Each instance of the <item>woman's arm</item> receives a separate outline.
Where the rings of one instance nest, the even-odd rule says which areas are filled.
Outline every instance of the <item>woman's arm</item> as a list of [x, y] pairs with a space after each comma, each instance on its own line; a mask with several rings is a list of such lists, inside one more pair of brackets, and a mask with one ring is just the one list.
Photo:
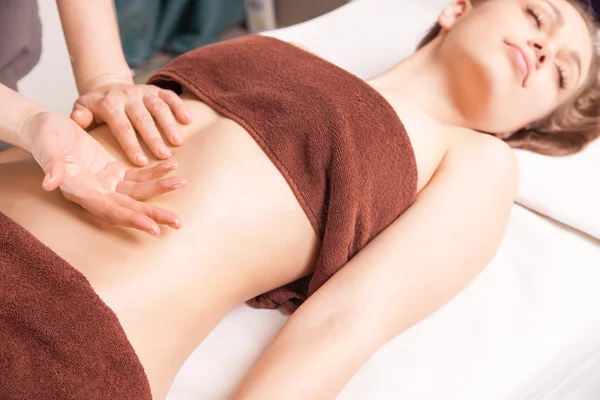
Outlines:
[[301, 400], [334, 399], [347, 382], [378, 349], [389, 340], [432, 313], [464, 289], [490, 261], [501, 241], [517, 186], [517, 165], [510, 149], [497, 139], [482, 136], [475, 143], [461, 144], [449, 150], [432, 180], [420, 194], [414, 205], [364, 249], [295, 312], [252, 371], [235, 398], [239, 400]]

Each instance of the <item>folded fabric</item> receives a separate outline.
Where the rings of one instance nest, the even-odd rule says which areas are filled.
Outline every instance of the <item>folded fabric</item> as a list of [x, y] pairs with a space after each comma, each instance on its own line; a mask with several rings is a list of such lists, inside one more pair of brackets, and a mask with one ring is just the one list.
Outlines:
[[111, 399], [116, 400], [152, 400], [151, 390], [143, 367], [113, 311], [101, 300], [83, 275], [13, 220], [0, 211], [0, 399], [91, 400]]

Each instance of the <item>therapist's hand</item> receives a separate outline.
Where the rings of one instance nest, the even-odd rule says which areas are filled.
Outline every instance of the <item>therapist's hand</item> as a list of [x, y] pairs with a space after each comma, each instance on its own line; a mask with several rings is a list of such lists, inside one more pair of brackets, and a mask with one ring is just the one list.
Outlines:
[[27, 144], [33, 156], [46, 174], [42, 184], [43, 188], [48, 191], [54, 190], [58, 187], [67, 199], [80, 205], [94, 215], [114, 224], [138, 229], [157, 236], [160, 232], [159, 224], [167, 225], [175, 229], [180, 228], [181, 224], [177, 215], [171, 212], [140, 201], [187, 186], [186, 180], [176, 177], [163, 177], [168, 173], [174, 170], [177, 166], [176, 162], [169, 160], [151, 168], [141, 169], [131, 169], [119, 162], [99, 143], [69, 118], [54, 112], [36, 112], [26, 117], [20, 127], [19, 134]]
[[84, 129], [88, 129], [105, 122], [124, 150], [129, 159], [138, 166], [144, 166], [148, 164], [148, 159], [139, 143], [136, 131], [156, 157], [163, 160], [169, 158], [171, 154], [156, 126], [161, 128], [170, 144], [176, 146], [182, 145], [183, 140], [175, 119], [184, 124], [191, 122], [191, 116], [183, 102], [173, 91], [162, 89], [153, 85], [136, 85], [131, 82], [116, 82], [99, 84], [90, 89], [77, 100], [74, 106], [71, 118]]

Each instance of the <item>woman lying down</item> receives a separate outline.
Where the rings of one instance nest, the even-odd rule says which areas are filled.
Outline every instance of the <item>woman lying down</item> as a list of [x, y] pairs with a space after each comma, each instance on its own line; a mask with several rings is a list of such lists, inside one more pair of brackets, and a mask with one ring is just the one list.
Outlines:
[[[147, 201], [147, 205], [173, 211], [181, 221], [181, 229], [163, 229], [158, 236], [102, 222], [56, 192], [44, 192], [39, 184], [44, 175], [31, 156], [18, 149], [3, 152], [0, 166], [0, 388], [9, 398], [80, 399], [164, 399], [180, 367], [229, 310], [245, 302], [264, 309], [285, 306], [294, 313], [231, 398], [248, 400], [334, 399], [353, 375], [385, 343], [450, 301], [481, 272], [499, 247], [517, 187], [517, 165], [510, 146], [550, 155], [574, 154], [598, 136], [598, 63], [592, 38], [596, 28], [591, 15], [579, 3], [567, 0], [455, 0], [445, 8], [417, 53], [379, 76], [365, 82], [303, 49], [269, 37], [249, 36], [196, 50], [177, 58], [149, 82], [181, 94], [195, 121], [181, 128], [186, 144], [174, 149], [171, 164], [144, 171], [131, 170], [139, 179], [153, 179], [171, 170], [175, 161], [179, 178], [169, 178], [187, 187]], [[99, 127], [90, 134], [124, 165], [128, 162], [106, 127]], [[176, 218], [154, 216], [154, 221], [180, 228]]]

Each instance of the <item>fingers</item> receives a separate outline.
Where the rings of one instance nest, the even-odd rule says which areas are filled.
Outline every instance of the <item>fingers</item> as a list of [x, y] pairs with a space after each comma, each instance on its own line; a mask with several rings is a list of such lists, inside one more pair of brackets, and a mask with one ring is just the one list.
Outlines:
[[[83, 102], [85, 106], [98, 120], [107, 124], [111, 132], [123, 149], [128, 158], [136, 165], [145, 167], [148, 163], [148, 159], [143, 150], [138, 139], [136, 132], [125, 110], [126, 104], [131, 101], [130, 96], [125, 88], [118, 86], [106, 92], [90, 93], [81, 97], [78, 101], [79, 106]], [[74, 110], [74, 114], [81, 109]]]
[[76, 103], [72, 112], [71, 117], [81, 128], [86, 129], [90, 128], [94, 119], [93, 114], [89, 109], [80, 104]]
[[137, 200], [146, 200], [187, 186], [187, 181], [178, 177], [169, 177], [153, 181], [142, 182], [128, 181], [122, 181], [117, 187], [116, 191]]
[[178, 163], [174, 160], [167, 160], [150, 168], [140, 169], [130, 169], [125, 173], [124, 179], [132, 181], [141, 182], [153, 180], [161, 178], [178, 167]]
[[135, 169], [129, 169], [126, 173], [123, 181], [119, 183], [116, 189], [117, 192], [131, 197], [138, 200], [144, 200], [164, 194], [187, 186], [187, 181], [179, 177], [173, 177], [163, 178], [164, 176], [173, 171], [178, 167], [178, 163], [174, 160], [167, 160], [153, 167], [139, 170]]
[[105, 119], [107, 124], [115, 137], [131, 161], [138, 166], [146, 166], [149, 162], [147, 157], [141, 147], [134, 129], [124, 109], [119, 108], [115, 108], [109, 112], [109, 116]]
[[160, 229], [158, 224], [167, 225], [174, 229], [178, 229], [182, 226], [178, 217], [175, 213], [159, 208], [153, 205], [137, 201], [126, 195], [116, 193], [110, 196], [118, 207], [113, 210], [121, 213], [121, 225], [127, 226], [143, 230], [151, 234], [156, 235], [160, 234]]
[[96, 197], [91, 197], [84, 201], [80, 199], [79, 204], [94, 215], [110, 223], [121, 226], [137, 229], [148, 233], [157, 237], [161, 232], [159, 224], [167, 225], [174, 229], [180, 229], [181, 223], [177, 215], [169, 211], [161, 209], [155, 206], [137, 201], [125, 195], [117, 193], [112, 193], [111, 195]]
[[192, 120], [191, 114], [180, 97], [171, 90], [160, 89], [158, 92], [158, 96], [168, 105], [179, 121], [185, 124], [189, 124]]
[[[146, 107], [150, 112], [169, 140], [172, 145], [180, 145], [183, 143], [183, 139], [179, 131], [178, 126], [171, 110], [166, 102], [157, 95], [153, 94], [144, 97], [144, 103]], [[179, 97], [175, 96], [180, 101]]]
[[139, 134], [154, 155], [160, 159], [166, 159], [170, 157], [171, 153], [161, 135], [158, 128], [162, 129], [169, 143], [176, 146], [181, 145], [183, 141], [176, 118], [183, 123], [191, 123], [191, 116], [184, 103], [174, 92], [149, 85], [113, 84], [82, 96], [77, 102], [71, 116], [74, 121], [85, 129], [90, 127], [95, 122], [105, 122], [131, 161], [138, 166], [144, 166], [148, 164], [148, 159], [141, 147], [137, 134]]
[[112, 198], [104, 196], [101, 200], [97, 200], [103, 204], [90, 204], [88, 207], [87, 204], [81, 204], [93, 214], [113, 224], [133, 228], [144, 231], [152, 235], [157, 236], [161, 230], [157, 223], [151, 218], [146, 215], [138, 213], [128, 208], [121, 205]]
[[133, 125], [153, 153], [160, 159], [165, 159], [170, 157], [171, 153], [165, 144], [158, 130], [155, 122], [152, 116], [142, 101], [126, 107], [126, 112]]

